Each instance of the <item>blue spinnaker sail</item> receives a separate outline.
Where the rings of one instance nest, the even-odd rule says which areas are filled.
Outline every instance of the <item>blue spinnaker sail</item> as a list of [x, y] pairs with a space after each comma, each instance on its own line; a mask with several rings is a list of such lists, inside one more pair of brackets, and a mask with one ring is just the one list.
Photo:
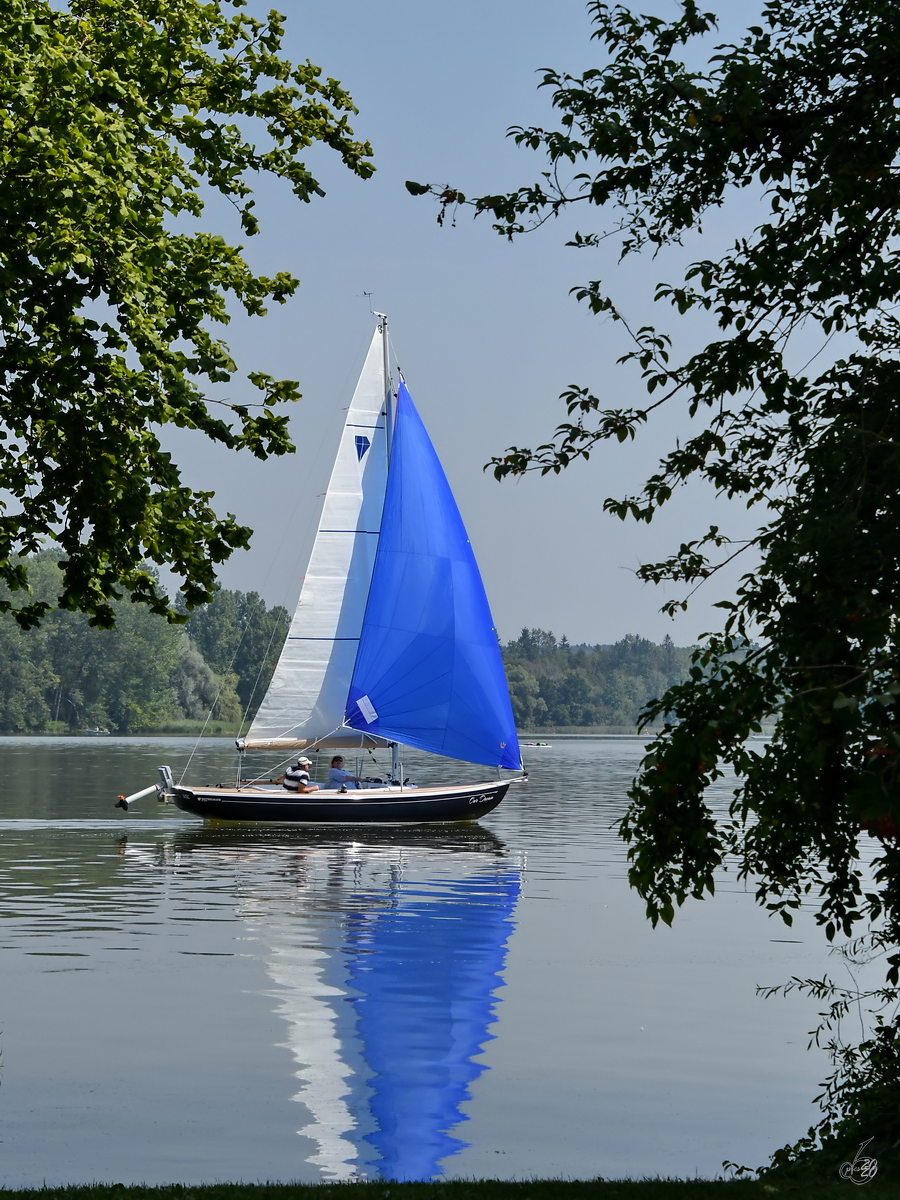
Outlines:
[[495, 990], [503, 984], [502, 971], [520, 887], [520, 871], [511, 869], [446, 883], [440, 892], [395, 882], [391, 906], [352, 915], [348, 922], [348, 982], [358, 993], [351, 1001], [357, 1015], [356, 1030], [371, 1076], [366, 1082], [372, 1094], [368, 1106], [378, 1128], [364, 1137], [377, 1153], [363, 1163], [390, 1180], [428, 1180], [441, 1172], [440, 1161], [461, 1151], [468, 1144], [449, 1131], [466, 1118], [459, 1107], [470, 1098], [470, 1086], [487, 1067], [474, 1059], [493, 1036], [487, 1029], [495, 1019]]
[[466, 531], [445, 475], [405, 384], [401, 382], [380, 538], [344, 722], [351, 727], [437, 754], [475, 763], [521, 769], [522, 763], [500, 651], [483, 584]]

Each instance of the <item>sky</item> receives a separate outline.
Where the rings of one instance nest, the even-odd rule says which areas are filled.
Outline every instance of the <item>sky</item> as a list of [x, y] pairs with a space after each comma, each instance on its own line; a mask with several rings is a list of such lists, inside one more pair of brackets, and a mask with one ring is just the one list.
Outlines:
[[[210, 204], [204, 223], [241, 245], [255, 270], [288, 270], [302, 280], [296, 296], [261, 319], [234, 319], [224, 336], [241, 368], [298, 380], [303, 394], [290, 419], [298, 454], [266, 463], [222, 450], [185, 431], [166, 432], [165, 440], [192, 486], [215, 490], [217, 511], [231, 512], [255, 530], [251, 551], [236, 553], [219, 574], [224, 587], [259, 591], [269, 602], [294, 607], [337, 440], [342, 409], [349, 401], [374, 325], [369, 306], [389, 314], [393, 343], [405, 378], [444, 465], [474, 545], [501, 640], [515, 638], [523, 626], [546, 628], [574, 642], [611, 643], [630, 633], [686, 645], [722, 623], [714, 604], [734, 590], [737, 569], [708, 583], [675, 621], [658, 611], [670, 592], [635, 579], [639, 562], [659, 560], [714, 522], [744, 537], [753, 525], [745, 512], [698, 485], [675, 498], [650, 526], [622, 522], [602, 512], [604, 498], [635, 492], [673, 440], [691, 430], [683, 409], [667, 413], [633, 445], [608, 445], [561, 475], [498, 482], [482, 467], [505, 447], [545, 442], [566, 412], [557, 396], [570, 383], [584, 384], [611, 406], [639, 403], [644, 394], [633, 371], [615, 364], [624, 347], [617, 328], [592, 316], [569, 292], [584, 280], [603, 277], [630, 315], [674, 325], [670, 311], [650, 311], [653, 283], [672, 276], [686, 255], [617, 265], [613, 254], [564, 247], [576, 223], [555, 222], [511, 244], [468, 215], [439, 228], [435, 201], [408, 195], [404, 181], [452, 183], [472, 196], [536, 180], [543, 163], [504, 137], [511, 124], [552, 123], [548, 91], [537, 89], [541, 67], [552, 66], [576, 73], [600, 61], [584, 0], [458, 0], [453, 4], [415, 0], [283, 0], [286, 57], [313, 60], [347, 88], [359, 109], [353, 131], [372, 144], [377, 172], [369, 182], [356, 179], [325, 148], [313, 147], [308, 158], [327, 195], [305, 206], [278, 182], [262, 180], [257, 192], [261, 234], [247, 241], [226, 205]], [[712, 219], [702, 240], [686, 248], [689, 259], [720, 252], [751, 213], [745, 203]], [[671, 16], [678, 10], [669, 0], [648, 0], [640, 8]], [[235, 379], [229, 396], [252, 400], [252, 389]], [[597, 211], [577, 223], [583, 230], [602, 227]], [[686, 323], [681, 336], [688, 347], [700, 332]]]

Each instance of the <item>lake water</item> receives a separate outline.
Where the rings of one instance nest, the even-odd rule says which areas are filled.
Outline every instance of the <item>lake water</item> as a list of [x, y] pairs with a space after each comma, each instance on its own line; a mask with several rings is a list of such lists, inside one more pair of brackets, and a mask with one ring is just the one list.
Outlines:
[[[526, 752], [531, 778], [479, 825], [383, 830], [211, 827], [149, 796], [126, 814], [112, 808], [116, 796], [152, 783], [163, 761], [179, 776], [193, 745], [184, 739], [2, 739], [6, 778], [0, 815], [0, 1186], [101, 1182], [141, 1183], [374, 1178], [715, 1176], [725, 1159], [755, 1165], [808, 1128], [826, 1059], [805, 1049], [817, 1006], [800, 997], [761, 1001], [754, 987], [834, 969], [810, 920], [787, 930], [757, 909], [749, 892], [726, 874], [714, 900], [688, 905], [670, 929], [651, 929], [626, 881], [625, 850], [612, 831], [642, 747], [636, 739], [576, 740]], [[203, 784], [233, 777], [234, 749], [226, 740], [203, 741], [187, 778]], [[424, 782], [436, 769], [410, 754], [405, 770]], [[449, 778], [473, 778], [474, 769], [453, 764]]]

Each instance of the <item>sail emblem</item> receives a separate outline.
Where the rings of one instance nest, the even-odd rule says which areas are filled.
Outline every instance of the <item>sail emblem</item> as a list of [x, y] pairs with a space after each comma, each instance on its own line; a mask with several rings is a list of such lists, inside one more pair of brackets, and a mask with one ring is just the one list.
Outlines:
[[358, 461], [361, 461], [371, 444], [369, 438], [364, 435], [356, 435], [355, 442], [356, 450]]
[[368, 725], [371, 724], [377, 720], [377, 713], [368, 696], [366, 695], [358, 698], [357, 705]]

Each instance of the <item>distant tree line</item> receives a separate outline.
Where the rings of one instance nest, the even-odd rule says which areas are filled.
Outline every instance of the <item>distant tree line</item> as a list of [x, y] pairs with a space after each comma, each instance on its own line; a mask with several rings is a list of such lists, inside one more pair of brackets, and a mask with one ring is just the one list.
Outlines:
[[[9, 613], [0, 614], [0, 731], [31, 733], [103, 728], [125, 733], [205, 719], [211, 712], [213, 720], [236, 728], [245, 712], [251, 717], [257, 708], [287, 633], [288, 615], [283, 607], [268, 608], [259, 595], [220, 589], [209, 604], [193, 612], [186, 626], [172, 625], [140, 604], [121, 599], [115, 605], [116, 629], [93, 628], [86, 614], [53, 607], [40, 626], [24, 632]], [[29, 579], [35, 598], [55, 606], [62, 587], [58, 552], [47, 551], [29, 559]], [[0, 590], [0, 600], [10, 598]]]
[[521, 729], [548, 727], [612, 725], [633, 726], [647, 701], [664, 693], [669, 687], [685, 678], [691, 666], [691, 649], [677, 647], [668, 636], [661, 645], [631, 634], [612, 645], [571, 645], [564, 636], [559, 640], [550, 632], [539, 629], [523, 629], [518, 639], [509, 642], [502, 650], [516, 724]]
[[[46, 551], [29, 559], [29, 578], [36, 601], [46, 600], [53, 608], [39, 627], [24, 632], [9, 612], [0, 614], [0, 731], [8, 733], [73, 732], [94, 727], [122, 733], [176, 727], [183, 722], [206, 720], [232, 727], [253, 716], [264, 694], [287, 633], [289, 615], [281, 605], [269, 608], [259, 594], [219, 589], [210, 603], [192, 612], [185, 626], [173, 625], [143, 606], [124, 599], [116, 602], [116, 629], [93, 628], [86, 614], [55, 607], [62, 586], [58, 551]], [[691, 651], [676, 647], [668, 637], [662, 646], [632, 635], [613, 645], [572, 645], [541, 629], [525, 629], [502, 649], [515, 718], [520, 729], [567, 726], [634, 725], [644, 704], [687, 675]], [[0, 588], [0, 601], [9, 598]]]

